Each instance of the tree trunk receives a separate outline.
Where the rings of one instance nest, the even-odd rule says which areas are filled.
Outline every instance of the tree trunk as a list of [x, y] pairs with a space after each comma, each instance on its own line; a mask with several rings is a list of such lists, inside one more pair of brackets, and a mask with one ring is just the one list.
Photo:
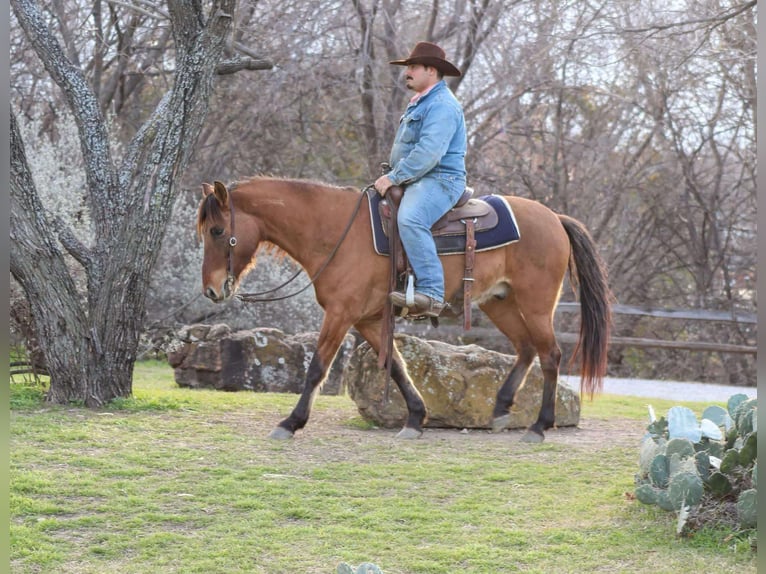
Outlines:
[[36, 194], [16, 121], [15, 114], [10, 115], [10, 162], [11, 232], [10, 271], [23, 288], [30, 305], [30, 312], [38, 339], [51, 375], [51, 390], [48, 399], [55, 402], [66, 402], [84, 398], [88, 361], [83, 359], [88, 353], [87, 323], [78, 300], [78, 293], [60, 250], [50, 236], [51, 225]]
[[[29, 299], [32, 318], [51, 375], [48, 401], [56, 403], [79, 401], [93, 408], [118, 397], [128, 397], [132, 391], [132, 373], [144, 318], [147, 288], [178, 190], [175, 183], [191, 155], [206, 115], [214, 77], [230, 28], [236, 0], [213, 0], [208, 20], [195, 0], [170, 0], [169, 5], [176, 50], [175, 84], [131, 142], [119, 167], [114, 163], [98, 99], [79, 68], [74, 67], [43, 21], [41, 10], [32, 0], [13, 0], [12, 7], [29, 41], [52, 78], [64, 92], [78, 126], [88, 183], [88, 201], [94, 223], [93, 248], [81, 244], [63, 221], [47, 216], [36, 190], [13, 112], [11, 117], [11, 271]], [[74, 273], [83, 273], [87, 282], [87, 298], [76, 289]], [[61, 246], [74, 258], [79, 268], [67, 260]]]

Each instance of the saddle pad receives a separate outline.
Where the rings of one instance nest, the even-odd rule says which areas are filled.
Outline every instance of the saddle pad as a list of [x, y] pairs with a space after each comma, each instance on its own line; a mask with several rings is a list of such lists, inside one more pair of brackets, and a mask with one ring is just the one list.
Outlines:
[[[476, 252], [494, 249], [520, 240], [520, 233], [512, 210], [509, 204], [499, 196], [493, 195], [486, 195], [475, 199], [484, 202], [498, 214], [498, 224], [492, 228], [480, 231], [475, 234], [477, 243]], [[388, 256], [391, 252], [388, 238], [384, 233], [378, 205], [383, 198], [373, 190], [367, 192], [368, 202], [370, 213], [374, 248], [377, 254]], [[438, 255], [462, 254], [465, 252], [465, 234], [434, 237]]]

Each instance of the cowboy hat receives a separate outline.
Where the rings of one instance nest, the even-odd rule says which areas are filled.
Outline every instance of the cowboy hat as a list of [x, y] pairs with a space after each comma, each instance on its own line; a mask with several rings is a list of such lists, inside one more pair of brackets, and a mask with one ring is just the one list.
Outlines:
[[427, 42], [418, 42], [407, 59], [390, 61], [389, 64], [407, 66], [411, 64], [420, 64], [434, 67], [441, 71], [445, 76], [462, 76], [461, 72], [451, 63], [445, 59], [445, 54], [444, 50], [435, 44]]

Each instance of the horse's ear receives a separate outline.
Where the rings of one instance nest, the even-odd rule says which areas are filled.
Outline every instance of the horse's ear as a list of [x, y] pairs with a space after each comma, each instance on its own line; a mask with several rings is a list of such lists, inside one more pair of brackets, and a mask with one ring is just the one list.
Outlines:
[[203, 198], [206, 198], [215, 191], [212, 185], [208, 183], [204, 183], [203, 182], [202, 187]]
[[223, 183], [219, 181], [214, 181], [214, 192], [221, 206], [226, 206], [228, 201], [228, 191]]

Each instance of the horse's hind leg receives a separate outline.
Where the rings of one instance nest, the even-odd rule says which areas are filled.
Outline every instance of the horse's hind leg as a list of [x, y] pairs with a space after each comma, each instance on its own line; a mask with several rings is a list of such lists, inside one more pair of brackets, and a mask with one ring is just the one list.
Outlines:
[[[409, 377], [403, 360], [399, 352], [394, 344], [391, 376], [401, 393], [407, 406], [408, 414], [405, 424], [401, 431], [397, 434], [397, 438], [404, 439], [411, 439], [421, 437], [423, 430], [423, 425], [427, 417], [427, 413], [424, 401]], [[370, 345], [376, 354], [381, 346], [380, 332], [380, 321], [371, 321], [373, 322], [357, 323], [355, 327]]]
[[526, 442], [542, 442], [544, 438], [544, 431], [554, 426], [555, 422], [555, 408], [561, 352], [554, 335], [551, 316], [528, 319], [531, 331], [535, 334], [535, 342], [543, 376], [543, 394], [541, 406], [537, 419], [528, 429], [522, 439]]
[[555, 402], [561, 352], [555, 340], [551, 314], [535, 315], [523, 315], [512, 301], [499, 301], [495, 300], [482, 305], [482, 308], [495, 325], [511, 340], [517, 354], [517, 359], [510, 373], [498, 393], [493, 415], [492, 428], [495, 433], [504, 429], [510, 421], [510, 409], [513, 404], [516, 393], [525, 380], [535, 355], [539, 356], [544, 379], [542, 405], [537, 419], [528, 429], [522, 440], [529, 442], [543, 442], [544, 432], [555, 424]]
[[516, 353], [516, 360], [509, 374], [498, 391], [493, 412], [492, 428], [493, 432], [499, 432], [505, 429], [510, 421], [510, 410], [513, 404], [517, 392], [525, 380], [537, 351], [533, 344], [523, 318], [512, 301], [492, 300], [481, 305], [481, 308], [490, 319], [511, 342]]
[[278, 424], [276, 428], [269, 434], [269, 438], [278, 439], [288, 439], [293, 437], [295, 432], [304, 427], [308, 420], [315, 396], [322, 382], [324, 381], [337, 352], [350, 326], [341, 319], [326, 314], [323, 323], [319, 336], [316, 351], [310, 363], [306, 376], [303, 390], [298, 402], [289, 416]]

